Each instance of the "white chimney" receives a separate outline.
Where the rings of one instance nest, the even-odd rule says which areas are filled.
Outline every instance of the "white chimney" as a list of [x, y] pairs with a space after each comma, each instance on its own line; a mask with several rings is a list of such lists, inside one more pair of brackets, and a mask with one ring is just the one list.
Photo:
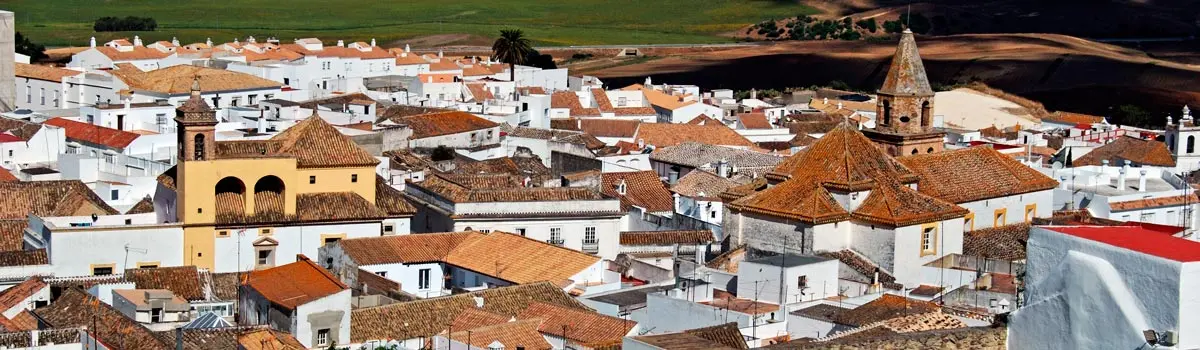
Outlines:
[[442, 58], [444, 57], [444, 53], [443, 50], [439, 49], [438, 54], [438, 58]]
[[404, 51], [406, 53], [411, 52], [411, 49], [409, 44], [405, 44]]
[[129, 110], [131, 106], [131, 96], [124, 96], [122, 99], [124, 103], [123, 102], [123, 106], [125, 110]]
[[213, 43], [212, 42], [211, 38], [206, 38], [206, 42], [205, 42], [208, 47], [211, 48]]
[[645, 148], [645, 140], [641, 138], [640, 137], [637, 141], [637, 146], [639, 150], [641, 150]]
[[1128, 168], [1128, 164], [1119, 170], [1119, 173], [1117, 187], [1118, 190], [1124, 190], [1126, 187], [1126, 176]]
[[1139, 178], [1139, 182], [1138, 191], [1141, 192], [1145, 192], [1146, 190], [1147, 174], [1147, 170], [1143, 169], [1139, 172], [1140, 177]]
[[728, 178], [730, 175], [729, 166], [727, 160], [721, 159], [718, 163], [717, 167], [718, 175], [724, 178]]
[[843, 103], [839, 101], [837, 104], [837, 110], [839, 110], [843, 109]]
[[142, 42], [139, 36], [135, 35], [133, 45], [136, 46], [143, 46]]
[[829, 101], [828, 98], [823, 98], [822, 101], [823, 104], [827, 106]]
[[578, 119], [577, 117], [576, 122], [577, 120], [576, 127], [577, 125], [577, 130], [582, 130], [582, 119]]
[[90, 46], [91, 48], [95, 48], [96, 46], [96, 39], [95, 37], [91, 37], [90, 40]]
[[233, 42], [235, 45], [239, 45], [240, 44], [239, 39], [235, 37]]
[[340, 47], [344, 47], [345, 45], [343, 40], [338, 40], [336, 46]]
[[260, 116], [257, 125], [257, 132], [260, 134], [265, 134], [266, 132], [266, 125], [267, 125], [265, 116], [265, 112], [262, 110], [260, 110]]
[[176, 37], [173, 37], [171, 43], [175, 46], [180, 46], [180, 43]]
[[376, 45], [376, 39], [374, 38], [372, 38], [370, 44], [371, 47], [375, 47]]
[[617, 192], [621, 195], [626, 195], [627, 185], [624, 179], [623, 178], [619, 184], [618, 183]]
[[409, 52], [401, 52], [400, 57], [407, 57], [408, 53]]
[[750, 92], [750, 99], [757, 99], [757, 92], [755, 88], [752, 88]]
[[429, 83], [433, 83], [433, 76], [431, 75], [429, 76], [427, 76], [427, 82]]
[[248, 43], [256, 43], [256, 39], [252, 36], [249, 36], [247, 40]]

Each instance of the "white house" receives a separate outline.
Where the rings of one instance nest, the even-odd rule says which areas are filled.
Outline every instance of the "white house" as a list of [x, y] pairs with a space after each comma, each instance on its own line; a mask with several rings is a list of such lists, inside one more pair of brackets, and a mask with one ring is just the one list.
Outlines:
[[67, 67], [90, 70], [112, 68], [119, 64], [126, 63], [145, 71], [153, 70], [165, 67], [164, 60], [177, 56], [176, 52], [164, 51], [144, 46], [140, 37], [135, 36], [132, 42], [127, 39], [116, 39], [105, 43], [101, 46], [97, 46], [95, 37], [91, 38], [90, 47], [73, 55]]
[[14, 70], [16, 81], [16, 108], [34, 110], [34, 111], [67, 108], [63, 94], [68, 90], [65, 85], [65, 78], [84, 74], [78, 70], [66, 69], [48, 66], [34, 65], [22, 63], [15, 63]]
[[274, 329], [293, 334], [305, 347], [318, 348], [350, 343], [351, 290], [333, 275], [304, 256], [296, 256], [296, 262], [276, 267], [250, 272], [242, 283], [239, 307], [241, 317], [239, 321], [242, 325], [270, 324]]
[[1093, 217], [1124, 221], [1131, 221], [1185, 227], [1190, 233], [1199, 227], [1195, 213], [1200, 207], [1200, 200], [1196, 199], [1195, 190], [1169, 168], [1155, 167], [1132, 167], [1127, 164], [1119, 166], [1103, 164], [1099, 166], [1087, 166], [1046, 171], [1059, 179], [1061, 186], [1054, 191], [1053, 207], [1074, 210], [1087, 210]]
[[36, 164], [47, 164], [55, 162], [59, 155], [66, 152], [66, 134], [64, 129], [21, 120], [0, 117], [0, 158], [3, 162], [3, 167], [11, 169], [17, 166]]

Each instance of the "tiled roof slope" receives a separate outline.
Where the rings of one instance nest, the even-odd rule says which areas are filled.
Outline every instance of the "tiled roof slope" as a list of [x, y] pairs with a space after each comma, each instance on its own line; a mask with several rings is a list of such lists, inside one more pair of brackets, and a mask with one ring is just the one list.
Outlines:
[[682, 332], [633, 337], [636, 340], [662, 349], [677, 350], [691, 350], [714, 349], [724, 350], [737, 349], [749, 349], [736, 323], [732, 323], [688, 330]]
[[971, 147], [964, 149], [947, 151], [939, 153], [902, 157], [898, 160], [919, 175], [918, 190], [922, 193], [955, 203], [963, 203], [1009, 196], [1052, 189], [1058, 185], [1057, 181], [989, 147]]
[[1110, 202], [1109, 205], [1112, 211], [1125, 211], [1170, 206], [1176, 206], [1180, 205], [1200, 203], [1200, 198], [1194, 193], [1187, 195], [1148, 198], [1116, 202]]
[[45, 322], [49, 329], [62, 328], [88, 327], [91, 334], [111, 349], [128, 350], [164, 350], [173, 348], [152, 333], [149, 329], [126, 317], [113, 307], [94, 298], [80, 288], [69, 288], [48, 306], [36, 309], [33, 313]]
[[302, 350], [306, 348], [297, 340], [290, 334], [270, 329], [264, 329], [241, 334], [238, 338], [238, 349], [251, 350]]
[[555, 129], [581, 131], [597, 137], [632, 138], [637, 132], [641, 122], [634, 120], [585, 118], [581, 119], [577, 118], [572, 118], [568, 119], [555, 119], [551, 120], [551, 127]]
[[0, 220], [0, 251], [18, 251], [23, 249], [24, 243], [24, 230], [28, 225], [28, 220], [24, 218], [19, 219]]
[[[598, 200], [605, 199], [598, 193], [588, 188], [551, 188], [535, 187], [527, 188], [510, 185], [504, 188], [470, 186], [478, 184], [478, 181], [470, 181], [482, 176], [449, 176], [437, 174], [433, 174], [420, 183], [413, 183], [409, 185], [419, 187], [433, 192], [451, 201], [458, 203], [503, 202], [552, 201]], [[518, 185], [521, 180], [506, 176], [502, 178], [506, 181], [516, 180]]]
[[837, 259], [842, 263], [859, 274], [865, 277], [860, 283], [870, 284], [871, 280], [874, 276], [875, 272], [879, 272], [878, 282], [887, 289], [900, 290], [903, 286], [895, 282], [895, 278], [887, 272], [882, 270], [878, 266], [864, 258], [860, 255], [850, 250], [841, 250], [832, 252], [823, 252], [817, 253], [817, 255], [830, 258]]
[[835, 318], [836, 323], [853, 326], [860, 326], [874, 322], [887, 320], [908, 315], [932, 312], [936, 312], [941, 309], [936, 303], [889, 294], [883, 294], [881, 297], [856, 308], [839, 314]]
[[50, 264], [46, 253], [46, 249], [42, 249], [32, 250], [21, 250], [0, 252], [0, 266], [4, 266], [8, 267], [15, 266], [44, 265]]
[[64, 128], [67, 139], [78, 141], [119, 150], [123, 149], [142, 135], [134, 133], [71, 120], [59, 117], [55, 117], [47, 121], [43, 124]]
[[42, 128], [41, 124], [15, 119], [0, 116], [0, 131], [2, 131], [17, 137], [25, 141], [29, 141]]
[[517, 284], [524, 284], [542, 281], [548, 281], [559, 284], [598, 262], [600, 258], [574, 250], [554, 245], [541, 241], [509, 233], [495, 231], [488, 233], [478, 233], [471, 236], [449, 252], [445, 259], [446, 263], [474, 271]]
[[416, 208], [401, 191], [387, 184], [386, 180], [382, 176], [376, 175], [376, 192], [375, 205], [390, 216], [407, 215], [412, 215], [416, 213]]
[[1102, 165], [1102, 160], [1109, 160], [1111, 166], [1123, 166], [1126, 159], [1136, 164], [1167, 167], [1174, 167], [1176, 163], [1165, 143], [1153, 140], [1147, 140], [1126, 136], [1122, 136], [1107, 144], [1094, 149], [1090, 152], [1072, 161], [1072, 166], [1086, 166], [1090, 165], [1097, 166]]
[[458, 342], [465, 343], [469, 341], [472, 348], [486, 349], [498, 342], [502, 349], [517, 349], [518, 347], [529, 350], [550, 350], [554, 348], [539, 331], [539, 326], [543, 323], [543, 319], [528, 319], [476, 328], [469, 330], [456, 331], [448, 336]]
[[772, 167], [784, 160], [780, 157], [747, 150], [695, 142], [684, 142], [673, 146], [657, 148], [650, 156], [651, 160], [676, 164], [697, 168], [707, 165], [716, 166], [717, 162], [723, 160], [727, 161], [729, 165], [740, 168], [749, 168]]
[[[649, 212], [674, 212], [674, 201], [673, 196], [660, 179], [655, 171], [638, 171], [633, 172], [603, 173], [601, 181], [601, 192], [607, 196], [620, 199], [622, 210], [628, 211], [634, 206], [643, 208]], [[625, 194], [619, 193], [618, 188], [623, 181], [626, 186]]]
[[912, 31], [905, 30], [901, 37], [900, 41], [883, 84], [879, 90], [880, 93], [899, 95], [933, 96], [933, 91], [930, 85], [918, 51]]
[[245, 286], [253, 289], [272, 303], [292, 311], [298, 306], [339, 292], [348, 288], [340, 280], [301, 254], [296, 262], [262, 270], [252, 271], [246, 277]]
[[963, 255], [970, 256], [975, 256], [1012, 261], [1024, 260], [1026, 256], [1026, 242], [1029, 237], [1030, 225], [1026, 223], [1019, 223], [964, 232], [963, 243]]
[[134, 206], [127, 210], [125, 214], [134, 214], [153, 213], [155, 209], [154, 208], [154, 204], [152, 198], [147, 196], [137, 202]]
[[112, 75], [128, 84], [131, 89], [169, 94], [181, 94], [190, 92], [194, 79], [199, 79], [201, 90], [206, 93], [255, 89], [280, 88], [282, 84], [252, 75], [223, 69], [219, 69], [188, 65], [178, 65], [144, 72], [129, 63], [119, 63], [116, 68], [108, 71]]
[[122, 51], [112, 47], [104, 46], [97, 46], [94, 49], [115, 61], [130, 60], [137, 60], [158, 59], [165, 58], [171, 55], [172, 53], [160, 51], [159, 50], [142, 46], [133, 46], [132, 51]]
[[564, 334], [569, 340], [585, 344], [591, 344], [604, 343], [621, 339], [629, 333], [637, 323], [619, 318], [603, 315], [592, 311], [566, 307], [540, 302], [533, 302], [527, 308], [517, 315], [517, 320], [536, 319], [544, 320], [537, 329], [543, 333], [550, 334]]
[[1059, 111], [1042, 118], [1045, 121], [1071, 125], [1104, 123], [1106, 118], [1099, 116], [1077, 113]]
[[[581, 310], [591, 310], [549, 282], [536, 283], [493, 288], [474, 292], [354, 310], [351, 316], [351, 341], [356, 343], [370, 340], [387, 339], [408, 339], [431, 336], [443, 332], [463, 310], [476, 307], [475, 297], [483, 298], [483, 311], [510, 317], [514, 317], [534, 302], [538, 301]], [[405, 322], [397, 322], [397, 320], [408, 320]]]
[[466, 330], [493, 325], [506, 323], [511, 321], [512, 317], [498, 314], [486, 311], [476, 308], [466, 308], [454, 320], [451, 329], [460, 330]]
[[701, 244], [712, 243], [715, 239], [711, 231], [707, 230], [691, 230], [689, 231], [679, 230], [673, 231], [628, 231], [620, 233], [620, 245], [663, 245], [686, 244]]
[[414, 263], [442, 261], [445, 257], [452, 250], [474, 233], [470, 232], [455, 232], [453, 233], [436, 233], [403, 235], [345, 239], [338, 242], [346, 254], [360, 266], [367, 265], [402, 263]]
[[850, 214], [836, 201], [828, 190], [811, 182], [793, 181], [786, 181], [778, 185], [749, 195], [730, 203], [731, 208], [750, 211], [768, 215], [795, 219], [814, 224], [819, 224], [843, 221], [850, 218]]
[[412, 139], [419, 139], [488, 129], [499, 126], [499, 124], [466, 112], [456, 111], [422, 114], [403, 117], [391, 118], [390, 120], [397, 123], [408, 125], [413, 131]]
[[25, 219], [27, 214], [43, 217], [56, 216], [114, 215], [119, 213], [107, 204], [83, 183], [78, 180], [51, 180], [53, 181], [0, 182], [0, 192], [5, 194], [0, 200], [0, 219]]
[[671, 191], [680, 195], [705, 200], [711, 200], [716, 201], [720, 200], [718, 196], [729, 189], [739, 185], [738, 183], [704, 170], [693, 170], [678, 179], [674, 185], [670, 188]]
[[502, 124], [501, 130], [507, 133], [508, 137], [534, 138], [536, 139], [551, 140], [559, 142], [583, 144], [589, 149], [597, 149], [605, 147], [605, 143], [597, 139], [592, 135], [581, 131], [554, 129], [546, 129], [526, 127], [514, 127], [508, 124]]
[[42, 278], [35, 276], [29, 278], [22, 282], [3, 291], [0, 291], [0, 307], [3, 310], [8, 310], [19, 305], [39, 291], [49, 286]]
[[945, 201], [919, 193], [906, 186], [896, 184], [876, 186], [858, 208], [852, 213], [852, 217], [865, 221], [898, 227], [944, 220], [963, 216], [969, 213], [966, 209]]
[[713, 145], [747, 147], [755, 147], [754, 143], [730, 128], [722, 125], [704, 125], [657, 123], [644, 123], [639, 125], [635, 137], [640, 140], [644, 140], [646, 144], [661, 147], [671, 146], [690, 141]]
[[327, 167], [375, 166], [379, 161], [314, 113], [313, 115], [272, 137], [271, 140], [280, 143], [279, 152], [294, 155], [297, 160], [297, 166], [306, 168]]
[[60, 83], [63, 78], [82, 74], [82, 72], [74, 70], [42, 65], [37, 65], [21, 63], [15, 63], [14, 68], [14, 73], [16, 77], [35, 79]]
[[786, 178], [807, 178], [824, 184], [853, 189], [870, 187], [876, 177], [889, 177], [904, 183], [909, 183], [917, 180], [916, 174], [897, 160], [887, 155], [871, 141], [848, 124], [843, 123], [826, 134], [800, 154], [789, 157], [779, 164], [767, 177]]
[[124, 276], [139, 289], [163, 289], [172, 291], [175, 295], [190, 301], [208, 300], [202, 284], [200, 274], [195, 266], [182, 266], [180, 267], [140, 268], [126, 270]]

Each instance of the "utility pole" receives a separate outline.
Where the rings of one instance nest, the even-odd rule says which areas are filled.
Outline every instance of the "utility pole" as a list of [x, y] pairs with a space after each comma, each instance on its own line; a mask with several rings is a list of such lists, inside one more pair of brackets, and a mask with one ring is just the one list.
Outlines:
[[[757, 323], [756, 319], [758, 314], [757, 313], [757, 308], [759, 293], [759, 288], [758, 286], [761, 281], [755, 281], [755, 296], [751, 320], [752, 326], [752, 337], [758, 340], [757, 333]], [[727, 304], [727, 308], [729, 307]]]

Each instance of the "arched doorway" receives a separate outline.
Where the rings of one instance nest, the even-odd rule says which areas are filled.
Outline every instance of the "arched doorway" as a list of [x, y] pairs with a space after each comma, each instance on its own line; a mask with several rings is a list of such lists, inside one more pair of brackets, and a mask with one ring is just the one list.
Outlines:
[[273, 175], [269, 175], [261, 178], [255, 183], [254, 190], [255, 210], [256, 214], [261, 213], [284, 213], [284, 196], [285, 186], [283, 181], [279, 178]]

